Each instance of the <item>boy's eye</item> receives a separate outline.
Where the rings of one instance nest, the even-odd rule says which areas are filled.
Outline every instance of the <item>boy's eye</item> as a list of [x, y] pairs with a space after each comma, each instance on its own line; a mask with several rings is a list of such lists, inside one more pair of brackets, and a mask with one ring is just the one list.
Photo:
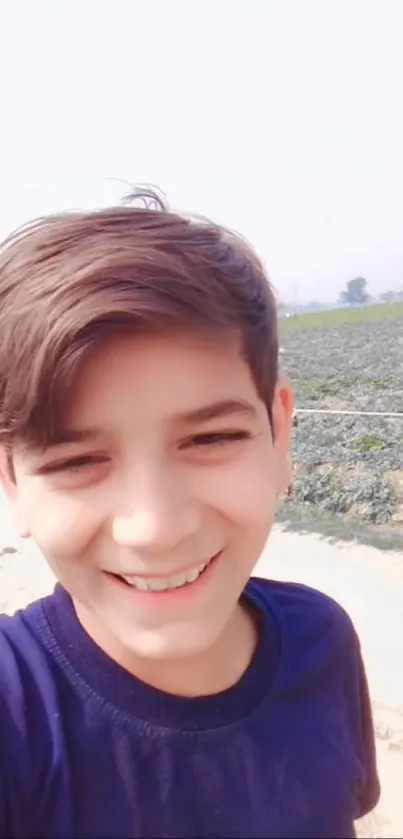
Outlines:
[[230, 432], [214, 432], [196, 435], [189, 441], [185, 444], [187, 448], [189, 444], [198, 447], [210, 447], [228, 444], [250, 438], [250, 435], [247, 431], [241, 430]]
[[50, 474], [60, 472], [77, 472], [85, 469], [100, 463], [104, 463], [107, 458], [99, 456], [82, 455], [82, 456], [69, 459], [69, 460], [57, 462], [44, 467], [40, 471], [44, 474]]
[[[251, 438], [250, 433], [244, 430], [235, 430], [237, 431], [219, 432], [212, 432], [196, 435], [181, 444], [181, 448], [185, 449], [193, 447], [202, 448], [211, 448], [226, 445]], [[43, 475], [61, 473], [68, 473], [73, 474], [106, 462], [108, 459], [106, 455], [82, 455], [70, 459], [48, 464], [39, 469], [39, 473]]]
[[100, 461], [95, 458], [88, 456], [80, 456], [82, 457], [75, 458], [65, 463], [63, 468], [69, 471], [82, 469], [89, 466], [93, 465]]

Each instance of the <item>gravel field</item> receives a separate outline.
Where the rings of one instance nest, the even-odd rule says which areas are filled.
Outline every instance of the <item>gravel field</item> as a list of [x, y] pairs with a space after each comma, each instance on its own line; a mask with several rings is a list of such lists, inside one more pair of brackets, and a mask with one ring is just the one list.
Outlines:
[[[314, 514], [341, 517], [346, 527], [352, 524], [367, 525], [403, 544], [403, 418], [345, 416], [341, 415], [300, 414], [294, 433], [294, 497], [287, 501], [283, 516]], [[282, 368], [294, 384], [297, 408], [392, 412], [403, 412], [403, 307], [396, 305], [359, 310], [353, 320], [349, 311], [337, 313], [319, 313], [314, 316], [298, 316], [282, 322]]]

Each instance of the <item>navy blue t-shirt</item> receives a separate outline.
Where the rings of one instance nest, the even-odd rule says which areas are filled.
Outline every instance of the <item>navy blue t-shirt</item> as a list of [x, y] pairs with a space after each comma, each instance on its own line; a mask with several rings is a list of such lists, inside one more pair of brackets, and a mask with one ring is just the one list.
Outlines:
[[12, 617], [0, 616], [0, 837], [56, 839], [60, 837], [258, 837], [354, 837], [353, 821], [374, 808], [379, 796], [370, 705], [358, 640], [350, 621], [341, 607], [325, 596], [301, 585], [252, 579], [244, 592], [261, 614], [261, 636], [250, 667], [235, 686], [215, 696], [188, 699], [167, 694], [142, 683], [106, 656], [82, 629], [69, 596], [62, 588]]

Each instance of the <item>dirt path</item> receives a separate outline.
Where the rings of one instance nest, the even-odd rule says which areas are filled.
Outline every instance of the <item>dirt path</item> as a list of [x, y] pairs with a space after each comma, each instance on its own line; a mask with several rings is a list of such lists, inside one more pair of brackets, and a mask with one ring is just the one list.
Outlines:
[[[403, 835], [403, 557], [396, 554], [386, 554], [367, 547], [332, 545], [311, 534], [307, 535], [290, 534], [276, 528], [258, 565], [258, 571], [262, 576], [299, 581], [323, 590], [341, 603], [351, 615], [361, 639], [373, 701], [379, 763], [383, 792], [379, 810], [360, 826], [361, 835], [377, 837], [397, 837]], [[49, 591], [53, 581], [52, 576], [39, 553], [32, 545], [19, 545], [0, 499], [0, 610], [9, 613]], [[9, 547], [18, 547], [20, 552], [1, 554], [2, 550]]]

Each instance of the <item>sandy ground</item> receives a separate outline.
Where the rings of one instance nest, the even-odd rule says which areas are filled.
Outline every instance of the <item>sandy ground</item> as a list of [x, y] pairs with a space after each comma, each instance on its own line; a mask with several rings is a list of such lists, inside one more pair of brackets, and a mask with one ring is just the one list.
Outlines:
[[[299, 581], [315, 587], [331, 595], [343, 605], [353, 618], [361, 640], [373, 700], [379, 767], [383, 791], [380, 804], [376, 811], [359, 826], [360, 835], [376, 837], [398, 837], [403, 835], [403, 557], [397, 554], [386, 554], [367, 547], [332, 545], [313, 535], [289, 534], [276, 527], [258, 566], [258, 571], [262, 576]], [[29, 543], [21, 544], [16, 537], [8, 514], [0, 497], [0, 610], [10, 613], [51, 590], [53, 581], [52, 576], [38, 551]], [[1, 553], [9, 547], [17, 549], [17, 553]]]

